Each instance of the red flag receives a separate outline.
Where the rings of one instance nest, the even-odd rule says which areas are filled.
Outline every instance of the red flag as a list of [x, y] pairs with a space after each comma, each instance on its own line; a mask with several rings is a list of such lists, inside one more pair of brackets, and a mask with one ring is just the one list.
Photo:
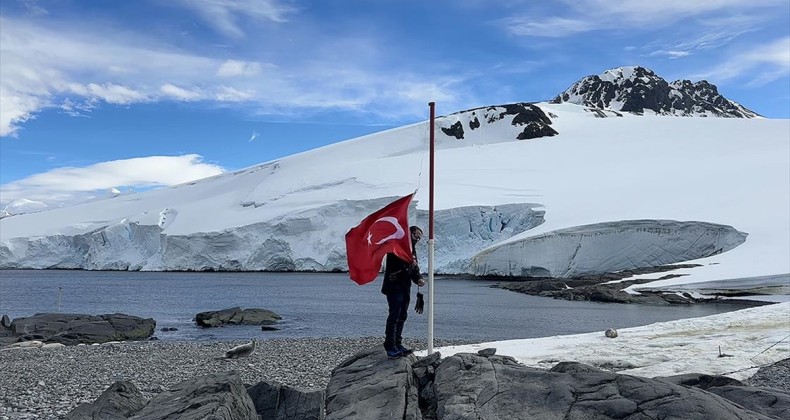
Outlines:
[[405, 261], [412, 262], [411, 242], [408, 221], [408, 209], [413, 193], [391, 203], [362, 220], [359, 225], [349, 230], [345, 237], [350, 278], [360, 286], [374, 281], [381, 267], [383, 257], [388, 253], [393, 253]]

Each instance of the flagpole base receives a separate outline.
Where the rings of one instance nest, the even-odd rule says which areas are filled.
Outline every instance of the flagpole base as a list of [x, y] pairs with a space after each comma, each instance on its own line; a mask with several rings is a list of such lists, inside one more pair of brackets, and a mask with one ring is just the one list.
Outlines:
[[427, 339], [428, 343], [427, 354], [429, 355], [433, 353], [434, 332], [433, 330], [434, 320], [434, 254], [435, 240], [432, 238], [428, 240], [428, 297], [428, 332]]

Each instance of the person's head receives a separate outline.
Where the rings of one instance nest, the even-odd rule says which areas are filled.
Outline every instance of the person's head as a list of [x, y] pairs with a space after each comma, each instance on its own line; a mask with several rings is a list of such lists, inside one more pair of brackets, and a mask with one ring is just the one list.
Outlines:
[[423, 234], [423, 233], [422, 229], [417, 226], [411, 226], [410, 229], [412, 243], [416, 243], [422, 238]]

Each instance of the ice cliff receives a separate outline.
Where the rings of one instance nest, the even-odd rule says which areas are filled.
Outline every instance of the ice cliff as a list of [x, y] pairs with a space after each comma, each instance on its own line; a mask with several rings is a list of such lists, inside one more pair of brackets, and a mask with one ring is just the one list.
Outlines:
[[[442, 274], [573, 277], [692, 261], [700, 266], [682, 274], [690, 282], [790, 274], [790, 201], [786, 200], [790, 185], [790, 126], [787, 121], [758, 118], [688, 118], [630, 113], [572, 103], [513, 103], [484, 107], [443, 115], [436, 120], [435, 271]], [[427, 230], [429, 162], [427, 122], [420, 122], [177, 186], [106, 198], [73, 206], [26, 213], [9, 213], [0, 218], [0, 268], [67, 268], [101, 270], [209, 270], [346, 271], [344, 234], [369, 214], [399, 197], [416, 191], [410, 220]], [[621, 69], [600, 80], [632, 87], [654, 81], [650, 71]], [[418, 246], [419, 263], [427, 270], [426, 243]], [[696, 99], [690, 93], [683, 106]], [[718, 104], [720, 99], [702, 95]]]

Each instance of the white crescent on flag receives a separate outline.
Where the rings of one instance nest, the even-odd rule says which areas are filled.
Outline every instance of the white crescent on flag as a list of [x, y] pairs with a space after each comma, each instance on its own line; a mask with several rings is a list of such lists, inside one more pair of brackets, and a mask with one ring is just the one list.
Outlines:
[[[394, 233], [374, 243], [378, 245], [390, 240], [395, 240], [403, 238], [405, 235], [405, 231], [402, 226], [398, 222], [398, 218], [390, 216], [386, 216], [376, 220], [371, 226], [372, 229], [372, 226], [379, 222], [387, 222], [392, 224], [397, 229]], [[372, 234], [368, 230], [367, 240], [368, 244], [372, 244]]]

